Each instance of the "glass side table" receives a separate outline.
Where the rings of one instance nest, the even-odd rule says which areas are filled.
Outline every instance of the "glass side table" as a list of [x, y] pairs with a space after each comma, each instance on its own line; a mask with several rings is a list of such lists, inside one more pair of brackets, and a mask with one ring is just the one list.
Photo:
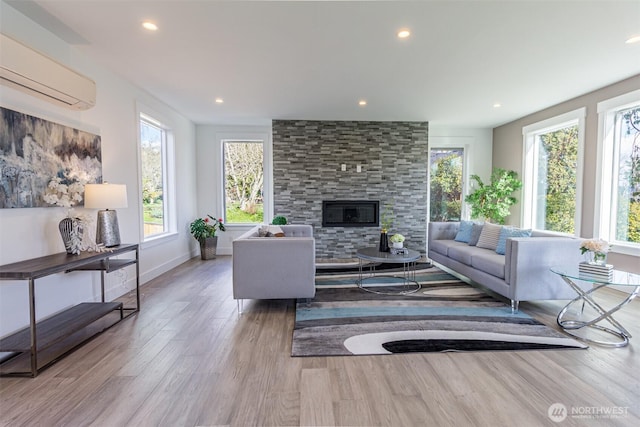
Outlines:
[[[586, 341], [606, 346], [621, 347], [628, 345], [631, 335], [612, 315], [633, 300], [640, 291], [640, 275], [632, 273], [614, 270], [612, 280], [588, 278], [580, 274], [577, 264], [574, 266], [557, 266], [550, 269], [553, 273], [557, 274], [571, 287], [577, 292], [578, 296], [569, 302], [558, 314], [557, 323], [564, 331], [577, 338]], [[630, 294], [622, 302], [607, 310], [593, 299], [594, 293], [600, 289], [611, 286], [617, 286], [632, 287]], [[572, 332], [584, 328], [591, 328], [616, 337], [616, 341], [592, 339], [580, 336]], [[581, 303], [580, 314], [584, 313], [585, 304], [589, 305], [596, 312], [592, 319], [569, 319], [567, 315], [571, 307]], [[585, 291], [577, 285], [575, 281], [581, 281], [591, 283], [593, 287]]]

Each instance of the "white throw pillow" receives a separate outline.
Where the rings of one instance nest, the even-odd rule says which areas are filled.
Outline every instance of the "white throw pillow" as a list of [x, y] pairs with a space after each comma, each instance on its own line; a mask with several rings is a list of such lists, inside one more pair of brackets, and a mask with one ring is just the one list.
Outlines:
[[489, 223], [485, 223], [480, 234], [478, 242], [476, 246], [480, 248], [486, 248], [495, 251], [497, 247], [502, 227], [503, 226]]
[[261, 228], [259, 234], [262, 237], [284, 237], [285, 235], [283, 231], [280, 226], [274, 225], [267, 225], [262, 227]]

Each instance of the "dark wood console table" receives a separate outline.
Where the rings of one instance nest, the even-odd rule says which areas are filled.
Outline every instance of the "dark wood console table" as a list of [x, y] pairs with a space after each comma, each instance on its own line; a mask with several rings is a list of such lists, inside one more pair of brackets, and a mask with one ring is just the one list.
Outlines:
[[[121, 244], [106, 252], [82, 252], [76, 256], [65, 253], [59, 253], [0, 266], [0, 280], [28, 280], [29, 292], [29, 307], [30, 325], [0, 340], [0, 352], [20, 354], [30, 353], [30, 371], [0, 373], [1, 376], [37, 376], [38, 372], [54, 363], [58, 359], [88, 340], [97, 333], [101, 332], [140, 310], [139, 279], [139, 249], [137, 244]], [[36, 322], [35, 281], [46, 276], [73, 271], [101, 271], [101, 302], [91, 302], [81, 303], [62, 312], [42, 320]], [[122, 302], [105, 302], [105, 274], [134, 264], [136, 272], [136, 305], [132, 307], [124, 307]], [[114, 323], [76, 344], [72, 349], [55, 356], [42, 366], [38, 366], [38, 353], [53, 346], [101, 318], [115, 311], [119, 312], [119, 319]], [[135, 251], [135, 258], [120, 259], [113, 257]]]

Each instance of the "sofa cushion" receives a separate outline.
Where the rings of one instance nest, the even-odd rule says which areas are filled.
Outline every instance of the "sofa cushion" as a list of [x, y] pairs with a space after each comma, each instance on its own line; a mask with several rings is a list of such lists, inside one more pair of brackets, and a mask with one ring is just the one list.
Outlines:
[[532, 230], [530, 229], [527, 230], [514, 227], [508, 227], [504, 226], [506, 227], [502, 227], [496, 249], [496, 253], [504, 255], [506, 251], [506, 240], [511, 237], [531, 237]]
[[488, 223], [484, 223], [483, 227], [477, 243], [477, 247], [489, 249], [495, 251], [497, 246], [502, 226], [494, 224]]
[[460, 242], [468, 243], [471, 236], [473, 222], [469, 221], [462, 220], [460, 223], [459, 228], [454, 240]]
[[443, 255], [448, 256], [449, 250], [452, 247], [462, 246], [466, 246], [466, 244], [462, 242], [457, 242], [453, 240], [431, 240], [429, 250], [433, 250], [433, 251]]
[[484, 224], [482, 223], [473, 223], [472, 228], [470, 239], [468, 243], [471, 246], [476, 246], [478, 241]]
[[479, 250], [473, 254], [471, 261], [471, 266], [476, 269], [484, 272], [496, 277], [503, 279], [505, 278], [505, 256], [498, 254], [494, 251], [490, 250]]
[[470, 246], [463, 244], [464, 245], [451, 247], [449, 248], [448, 257], [464, 264], [471, 266], [472, 264], [472, 257], [479, 249], [475, 247]]

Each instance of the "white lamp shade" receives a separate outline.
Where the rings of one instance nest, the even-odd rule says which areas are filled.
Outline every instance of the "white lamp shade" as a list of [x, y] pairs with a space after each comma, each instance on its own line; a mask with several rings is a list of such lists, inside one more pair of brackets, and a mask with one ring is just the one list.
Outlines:
[[86, 184], [84, 188], [84, 208], [105, 209], [111, 209], [124, 208], [128, 207], [126, 185], [122, 184], [115, 184], [105, 183], [103, 184]]

